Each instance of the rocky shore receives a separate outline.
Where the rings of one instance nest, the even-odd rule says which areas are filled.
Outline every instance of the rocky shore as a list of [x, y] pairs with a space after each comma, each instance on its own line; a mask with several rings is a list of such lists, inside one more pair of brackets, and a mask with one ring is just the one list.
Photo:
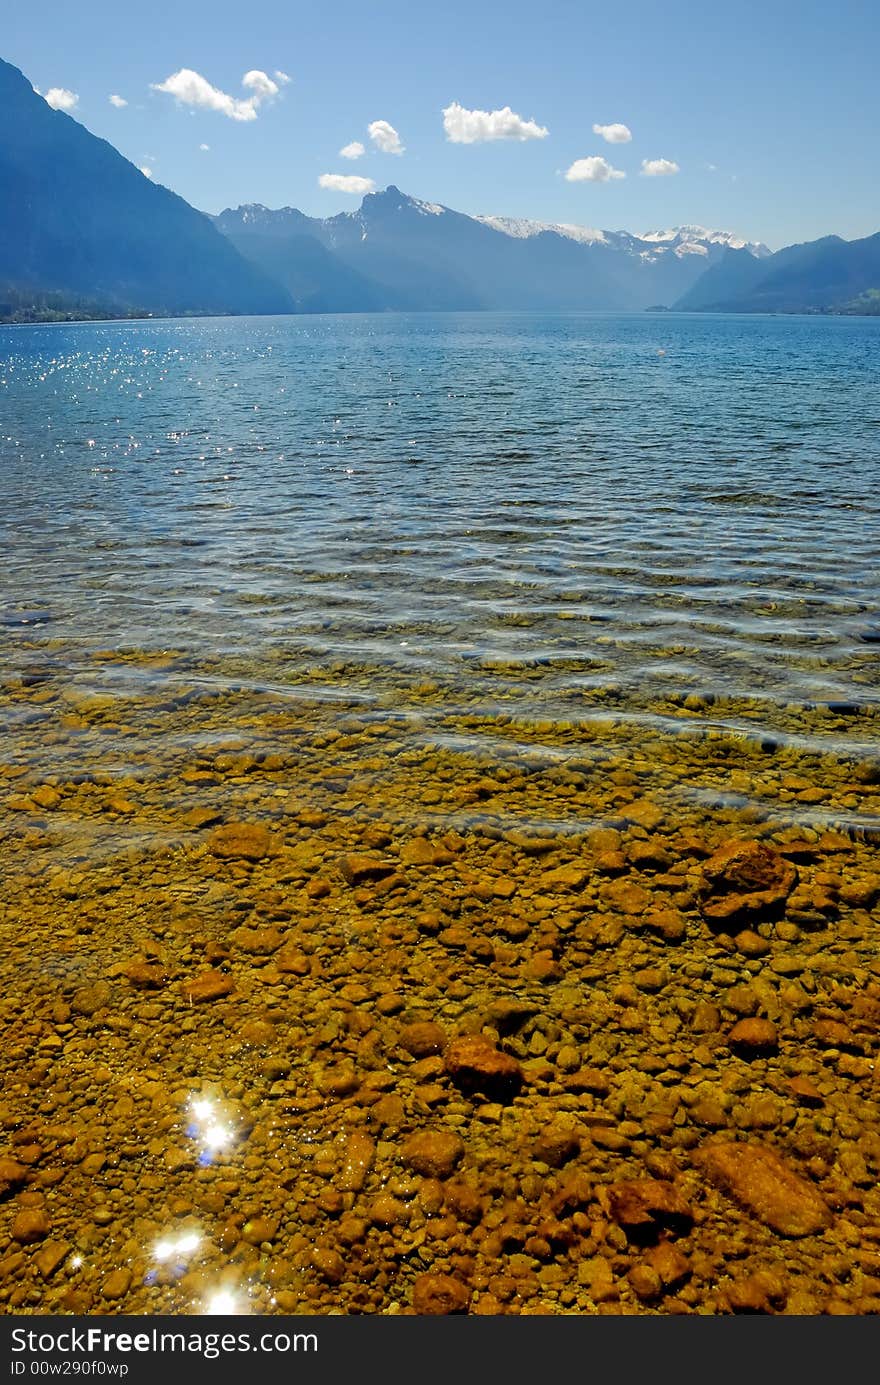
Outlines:
[[861, 1314], [880, 1311], [880, 1110], [875, 1066], [880, 1018], [878, 830], [834, 827], [847, 813], [880, 826], [880, 771], [785, 742], [716, 733], [685, 737], [658, 718], [637, 732], [616, 719], [513, 727], [502, 714], [492, 719], [493, 753], [472, 754], [460, 741], [488, 720], [467, 706], [431, 720], [443, 690], [416, 684], [367, 714], [354, 701], [283, 698], [218, 679], [213, 685], [170, 657], [126, 656], [155, 679], [140, 696], [73, 689], [32, 654], [33, 666], [2, 687], [9, 736], [0, 767], [2, 1097], [0, 1159], [0, 1303], [5, 1313], [203, 1313], [218, 1303], [254, 1313]]

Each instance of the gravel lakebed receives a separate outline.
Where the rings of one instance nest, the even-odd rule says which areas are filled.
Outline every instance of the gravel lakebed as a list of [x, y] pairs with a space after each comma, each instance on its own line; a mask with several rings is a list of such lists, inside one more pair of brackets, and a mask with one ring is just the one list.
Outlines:
[[6, 1313], [379, 1313], [564, 1314], [873, 1313], [880, 1309], [880, 1112], [875, 1062], [880, 1026], [880, 768], [819, 750], [812, 733], [861, 716], [867, 741], [877, 729], [869, 709], [791, 708], [786, 735], [771, 740], [726, 729], [718, 718], [749, 720], [749, 705], [653, 704], [641, 725], [618, 716], [613, 699], [569, 719], [527, 721], [423, 679], [364, 704], [368, 672], [272, 688], [172, 653], [103, 651], [92, 663], [129, 681], [71, 679], [52, 640], [33, 639], [1, 689], [6, 735], [0, 761], [0, 1012], [3, 1022], [0, 1169], [0, 1301]]

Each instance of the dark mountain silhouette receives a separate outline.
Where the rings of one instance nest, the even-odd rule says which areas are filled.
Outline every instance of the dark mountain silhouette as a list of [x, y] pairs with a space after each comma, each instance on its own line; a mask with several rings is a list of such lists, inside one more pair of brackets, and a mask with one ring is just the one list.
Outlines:
[[244, 260], [208, 218], [167, 189], [152, 182], [106, 142], [96, 137], [65, 113], [51, 109], [18, 69], [0, 60], [0, 119], [4, 133], [0, 142], [0, 285], [32, 292], [36, 300], [83, 299], [125, 312], [133, 310], [155, 313], [265, 313], [291, 310], [290, 296], [249, 261]]

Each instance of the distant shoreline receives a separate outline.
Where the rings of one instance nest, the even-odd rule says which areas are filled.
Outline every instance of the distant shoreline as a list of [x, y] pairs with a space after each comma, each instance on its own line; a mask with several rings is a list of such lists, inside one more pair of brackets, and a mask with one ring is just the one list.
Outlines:
[[216, 313], [96, 313], [92, 315], [67, 316], [61, 313], [30, 318], [0, 314], [0, 327], [71, 326], [105, 322], [138, 322], [234, 320], [257, 317], [269, 319], [291, 317], [306, 319], [328, 317], [399, 316], [429, 316], [439, 314], [485, 316], [510, 313], [539, 317], [571, 313], [588, 316], [618, 316], [669, 315], [693, 318], [716, 316], [734, 316], [740, 318], [779, 317], [842, 317], [871, 319], [880, 316], [880, 309], [874, 312], [830, 308], [752, 311], [738, 310], [734, 308], [700, 309], [679, 309], [659, 305], [641, 309], [628, 310], [588, 309], [556, 310], [495, 308], [487, 309], [389, 309], [339, 310], [335, 312], [254, 313], [250, 314]]

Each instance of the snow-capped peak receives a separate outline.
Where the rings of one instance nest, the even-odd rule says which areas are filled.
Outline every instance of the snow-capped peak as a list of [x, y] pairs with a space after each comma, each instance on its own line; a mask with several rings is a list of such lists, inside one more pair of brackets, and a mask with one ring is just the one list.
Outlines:
[[765, 245], [747, 240], [731, 232], [714, 230], [694, 225], [688, 225], [640, 234], [622, 231], [612, 232], [569, 223], [554, 223], [522, 218], [478, 214], [473, 220], [514, 239], [529, 239], [547, 232], [587, 245], [611, 245], [638, 255], [647, 263], [669, 252], [679, 259], [688, 256], [709, 257], [709, 246], [722, 248], [747, 249], [755, 256], [762, 257], [771, 253]]
[[551, 232], [571, 240], [586, 244], [606, 243], [605, 232], [593, 228], [566, 223], [550, 223], [521, 218], [485, 215], [476, 215], [472, 219], [515, 239], [528, 239], [546, 232]]
[[640, 233], [638, 238], [645, 242], [674, 249], [676, 254], [705, 253], [707, 245], [718, 245], [733, 249], [747, 249], [757, 257], [765, 257], [771, 253], [768, 247], [762, 243], [749, 241], [733, 232], [711, 229], [696, 225], [684, 225], [664, 230]]

